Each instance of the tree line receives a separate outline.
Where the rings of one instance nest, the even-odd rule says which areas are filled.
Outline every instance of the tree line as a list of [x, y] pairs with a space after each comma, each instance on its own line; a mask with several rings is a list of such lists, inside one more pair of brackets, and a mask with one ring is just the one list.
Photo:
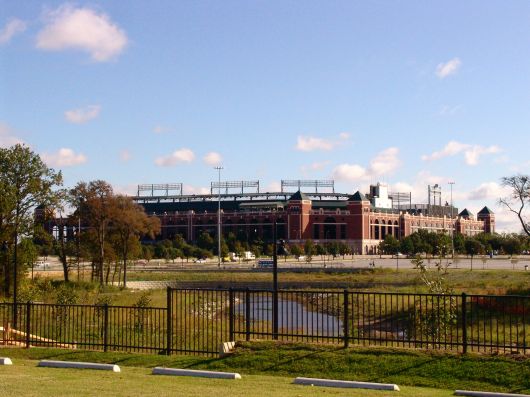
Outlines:
[[[102, 284], [117, 280], [126, 285], [128, 262], [132, 259], [157, 257], [167, 259], [198, 257], [205, 258], [217, 255], [217, 246], [212, 236], [205, 232], [200, 234], [195, 245], [187, 243], [181, 236], [154, 244], [141, 244], [142, 238], [153, 239], [161, 230], [160, 220], [155, 216], [148, 216], [142, 207], [127, 197], [114, 192], [110, 184], [101, 180], [77, 183], [72, 189], [64, 188], [62, 173], [47, 166], [38, 155], [25, 145], [18, 144], [8, 148], [0, 148], [0, 280], [2, 291], [8, 297], [13, 291], [13, 285], [35, 261], [38, 255], [44, 255], [54, 252], [62, 263], [65, 282], [69, 280], [70, 271], [83, 260], [92, 263], [92, 278]], [[458, 254], [476, 255], [494, 252], [515, 255], [529, 249], [528, 240], [530, 233], [529, 221], [526, 216], [530, 200], [530, 177], [525, 175], [502, 178], [502, 183], [512, 193], [498, 201], [515, 215], [522, 225], [523, 235], [483, 234], [469, 238], [456, 233], [452, 241], [449, 235], [442, 233], [431, 233], [421, 230], [399, 241], [392, 236], [387, 236], [380, 246], [380, 252], [392, 254], [399, 252], [409, 255], [424, 253], [428, 255], [447, 255], [452, 248]], [[303, 254], [308, 262], [316, 255], [344, 256], [352, 253], [349, 246], [343, 242], [316, 243], [308, 239], [303, 245], [294, 244], [289, 247], [290, 254], [299, 257]], [[229, 232], [222, 240], [220, 255], [224, 258], [229, 252], [242, 253], [250, 250], [255, 256], [272, 255], [272, 242], [258, 239], [246, 241]], [[52, 236], [44, 230], [43, 226], [50, 218], [57, 224], [56, 235]]]
[[[13, 293], [16, 282], [35, 261], [38, 255], [45, 255], [52, 252], [57, 254], [62, 264], [65, 282], [69, 280], [69, 273], [75, 263], [85, 260], [92, 262], [92, 277], [102, 284], [109, 281], [111, 273], [126, 283], [127, 262], [141, 251], [140, 239], [144, 236], [153, 237], [161, 231], [158, 217], [148, 216], [143, 209], [128, 197], [115, 193], [109, 183], [100, 180], [79, 183], [71, 189], [64, 188], [62, 174], [47, 166], [38, 155], [24, 145], [18, 144], [8, 148], [0, 148], [0, 225], [1, 259], [0, 278], [4, 295], [9, 296]], [[56, 236], [51, 236], [43, 226], [51, 220], [56, 224]]]

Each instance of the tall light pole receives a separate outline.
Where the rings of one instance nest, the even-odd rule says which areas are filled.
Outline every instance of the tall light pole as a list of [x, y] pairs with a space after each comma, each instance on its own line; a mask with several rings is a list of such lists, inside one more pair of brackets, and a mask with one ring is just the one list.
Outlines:
[[218, 171], [218, 266], [220, 269], [221, 263], [221, 203], [221, 188], [220, 184], [221, 178], [221, 170], [224, 168], [220, 166], [215, 166], [217, 167], [213, 167]]
[[455, 226], [453, 208], [453, 194], [452, 196], [453, 189], [453, 185], [456, 183], [453, 181], [449, 181], [451, 182], [448, 182], [450, 186], [450, 196], [451, 216], [451, 242], [452, 258], [454, 261], [454, 232]]

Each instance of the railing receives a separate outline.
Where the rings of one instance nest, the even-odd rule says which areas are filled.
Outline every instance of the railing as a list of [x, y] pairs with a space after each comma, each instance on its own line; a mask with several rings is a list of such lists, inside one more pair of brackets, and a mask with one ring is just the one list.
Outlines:
[[[348, 345], [381, 346], [462, 351], [528, 353], [530, 336], [530, 296], [449, 295], [339, 291], [278, 291], [277, 296], [271, 290], [228, 289], [167, 289], [167, 308], [153, 308], [98, 305], [64, 305], [33, 303], [17, 303], [17, 325], [13, 324], [13, 303], [0, 303], [0, 343], [21, 346], [41, 346], [139, 352], [216, 354], [223, 342], [241, 340], [273, 340]], [[276, 306], [278, 311], [277, 317], [273, 311]]]

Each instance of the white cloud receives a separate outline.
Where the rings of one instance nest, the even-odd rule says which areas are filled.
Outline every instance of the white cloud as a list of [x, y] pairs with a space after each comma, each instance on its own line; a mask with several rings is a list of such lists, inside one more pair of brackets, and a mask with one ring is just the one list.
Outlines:
[[136, 196], [138, 192], [138, 186], [135, 184], [129, 184], [127, 185], [112, 185], [114, 192], [114, 193], [129, 196]]
[[81, 153], [77, 154], [70, 148], [60, 148], [57, 152], [49, 154], [44, 152], [41, 156], [42, 160], [50, 167], [67, 167], [74, 166], [86, 163], [87, 159], [85, 155]]
[[375, 158], [371, 160], [370, 165], [368, 172], [370, 175], [377, 176], [393, 173], [392, 172], [396, 169], [402, 164], [398, 157], [399, 149], [395, 147], [391, 147], [380, 152]]
[[210, 189], [205, 187], [199, 187], [191, 185], [183, 185], [183, 194], [188, 195], [201, 195], [210, 194]]
[[91, 105], [84, 108], [73, 109], [65, 112], [64, 115], [66, 120], [72, 123], [78, 124], [82, 124], [87, 122], [98, 117], [101, 110], [101, 105]]
[[0, 45], [9, 43], [12, 38], [17, 34], [21, 33], [25, 31], [27, 27], [27, 23], [17, 18], [14, 18], [8, 21], [2, 30], [0, 30]]
[[208, 165], [213, 166], [217, 166], [221, 164], [222, 162], [222, 157], [219, 153], [215, 152], [209, 152], [203, 157], [203, 161]]
[[127, 149], [123, 149], [120, 153], [120, 160], [123, 162], [128, 162], [132, 157], [132, 156], [129, 150]]
[[509, 193], [509, 189], [500, 185], [495, 182], [486, 182], [481, 184], [476, 188], [469, 193], [467, 198], [470, 200], [498, 200], [499, 198], [507, 196]]
[[335, 167], [332, 172], [333, 179], [340, 181], [348, 181], [352, 182], [362, 180], [367, 177], [366, 169], [359, 165], [354, 164], [350, 164], [344, 163], [346, 164], [341, 164]]
[[274, 181], [265, 186], [265, 191], [268, 192], [280, 192], [281, 190], [281, 183], [277, 181]]
[[339, 140], [333, 140], [322, 138], [307, 136], [299, 135], [297, 138], [297, 143], [295, 149], [299, 151], [304, 151], [306, 152], [318, 150], [327, 151], [334, 149], [334, 148], [350, 138], [350, 134], [345, 132], [339, 134]]
[[442, 79], [457, 72], [461, 65], [461, 63], [460, 59], [456, 57], [452, 59], [445, 63], [441, 63], [437, 65], [436, 72], [435, 72], [437, 76], [441, 79]]
[[371, 161], [367, 168], [357, 164], [341, 164], [334, 168], [332, 172], [332, 178], [339, 181], [346, 181], [353, 182], [364, 181], [393, 173], [401, 164], [401, 162], [398, 156], [399, 152], [398, 148], [392, 147], [379, 152]]
[[479, 160], [479, 156], [486, 154], [494, 154], [500, 152], [500, 147], [493, 145], [494, 146], [484, 147], [476, 145], [467, 150], [464, 152], [465, 160], [468, 165], [477, 165]]
[[4, 123], [0, 122], [0, 147], [6, 148], [14, 145], [18, 143], [23, 143], [23, 141], [17, 137], [13, 135], [13, 131], [11, 127]]
[[424, 155], [420, 158], [425, 161], [429, 161], [438, 160], [447, 157], [463, 153], [466, 164], [473, 166], [478, 164], [480, 156], [487, 154], [492, 154], [500, 152], [501, 148], [495, 145], [485, 147], [478, 145], [472, 145], [454, 141], [450, 141], [442, 150], [436, 151], [429, 155]]
[[191, 163], [195, 159], [195, 155], [192, 150], [185, 148], [177, 150], [170, 154], [166, 156], [157, 157], [155, 160], [155, 165], [167, 167], [176, 165], [182, 163]]
[[45, 14], [46, 26], [38, 33], [36, 45], [39, 49], [55, 51], [74, 49], [88, 52], [93, 60], [99, 62], [108, 61], [118, 56], [125, 48], [128, 42], [126, 33], [105, 14], [89, 8], [76, 8], [71, 5], [67, 4]]

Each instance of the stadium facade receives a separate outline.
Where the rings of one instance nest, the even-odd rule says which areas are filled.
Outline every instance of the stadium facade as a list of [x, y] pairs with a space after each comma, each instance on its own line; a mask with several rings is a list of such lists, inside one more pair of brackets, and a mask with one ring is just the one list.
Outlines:
[[[134, 201], [143, 206], [147, 214], [159, 217], [162, 225], [161, 239], [173, 239], [177, 234], [194, 243], [203, 231], [217, 237], [219, 206], [221, 215], [221, 233], [225, 236], [232, 232], [241, 240], [253, 241], [258, 238], [266, 242], [272, 240], [272, 228], [276, 221], [278, 239], [284, 239], [291, 244], [311, 239], [317, 242], [342, 241], [348, 244], [355, 253], [367, 254], [376, 252], [378, 245], [388, 234], [400, 239], [422, 229], [432, 232], [457, 233], [468, 236], [495, 232], [495, 214], [486, 206], [475, 216], [465, 208], [462, 212], [447, 203], [442, 206], [439, 186], [429, 187], [429, 200], [427, 204], [412, 204], [410, 194], [389, 193], [386, 185], [379, 183], [370, 187], [370, 193], [364, 194], [358, 191], [353, 194], [334, 193], [334, 183], [322, 184], [318, 181], [282, 181], [282, 192], [259, 193], [259, 182], [232, 182], [212, 183], [211, 193], [203, 195], [182, 195], [182, 184], [166, 185], [140, 185]], [[318, 191], [319, 186], [331, 186], [333, 191], [325, 193]], [[299, 189], [295, 192], [284, 192], [284, 182], [286, 186], [295, 186]], [[310, 193], [300, 191], [303, 186], [312, 186], [316, 190]], [[245, 193], [245, 188], [257, 186], [257, 191]], [[408, 202], [403, 203], [403, 197], [409, 197]], [[172, 189], [177, 190], [179, 194], [171, 194]], [[238, 193], [230, 193], [234, 188], [238, 189]]]

